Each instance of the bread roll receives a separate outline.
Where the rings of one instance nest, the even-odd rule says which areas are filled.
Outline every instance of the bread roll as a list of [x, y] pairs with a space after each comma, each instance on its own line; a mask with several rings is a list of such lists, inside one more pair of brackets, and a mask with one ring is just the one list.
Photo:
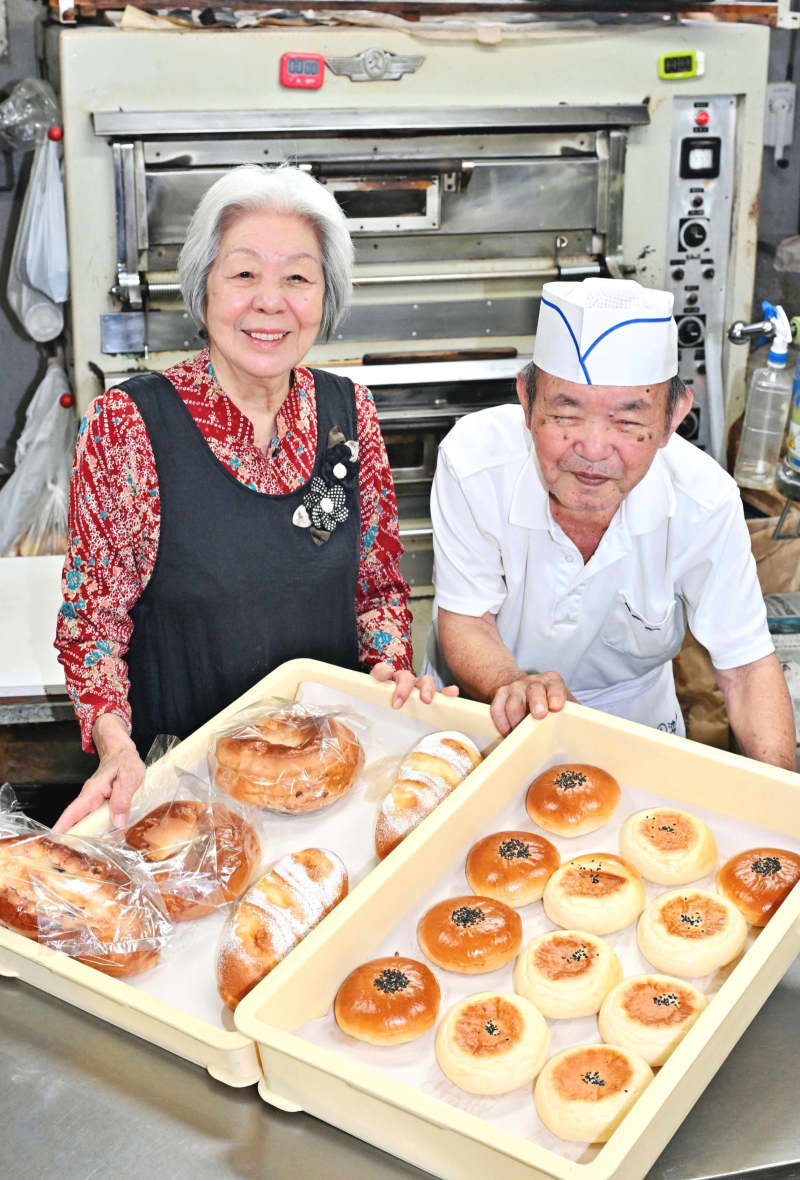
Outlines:
[[220, 804], [206, 804], [192, 800], [174, 800], [157, 806], [125, 831], [125, 842], [151, 864], [164, 866], [152, 872], [172, 921], [188, 920], [209, 914], [219, 907], [241, 896], [258, 866], [261, 852], [258, 836], [252, 826], [230, 809]]
[[706, 996], [690, 984], [668, 976], [649, 974], [625, 979], [612, 989], [605, 998], [598, 1016], [598, 1027], [603, 1040], [639, 1055], [652, 1067], [661, 1066], [697, 1019], [707, 1004]]
[[651, 1067], [640, 1057], [616, 1045], [584, 1045], [567, 1049], [550, 1059], [539, 1074], [534, 1092], [536, 1110], [545, 1126], [560, 1139], [590, 1143], [607, 1141], [636, 1100], [653, 1078]]
[[531, 1083], [546, 1059], [550, 1044], [550, 1033], [544, 1018], [530, 1002], [521, 996], [506, 993], [484, 992], [466, 998], [452, 1008], [439, 1025], [435, 1043], [437, 1060], [443, 1073], [458, 1087], [472, 1094], [493, 1095], [502, 1094]]
[[645, 901], [644, 885], [638, 872], [619, 857], [605, 852], [578, 856], [563, 864], [548, 881], [543, 896], [544, 911], [552, 922], [565, 928], [583, 930], [600, 935], [620, 930], [634, 921], [641, 911]]
[[444, 969], [465, 974], [481, 973], [496, 970], [510, 961], [518, 953], [522, 936], [522, 922], [517, 912], [504, 904], [489, 898], [464, 895], [437, 903], [425, 913], [418, 924], [417, 935], [420, 947], [428, 959]]
[[638, 870], [645, 879], [658, 884], [671, 885], [685, 884], [698, 879], [713, 871], [717, 858], [717, 846], [711, 831], [704, 822], [684, 811], [670, 807], [647, 809], [634, 814], [625, 821], [620, 836], [620, 849], [623, 857]]
[[349, 792], [355, 783], [363, 763], [363, 751], [354, 731], [330, 715], [317, 716], [285, 709], [266, 714], [263, 718], [245, 724], [238, 730], [218, 740], [212, 750], [212, 765], [215, 781], [221, 790], [243, 801], [285, 813], [306, 813], [330, 805]]
[[545, 1017], [563, 1019], [587, 1016], [596, 1014], [609, 991], [623, 978], [622, 966], [614, 950], [604, 941], [590, 933], [574, 930], [548, 932], [533, 939], [518, 956], [514, 970], [514, 989], [535, 1004]]
[[441, 732], [426, 735], [403, 760], [399, 768], [395, 784], [382, 803], [376, 826], [375, 841], [376, 853], [381, 860], [392, 851], [481, 761], [481, 753], [471, 740], [458, 732]]
[[218, 952], [216, 969], [219, 994], [227, 1007], [233, 1010], [245, 995], [281, 961], [348, 893], [348, 877], [344, 864], [335, 853], [317, 848], [310, 848], [287, 855], [279, 860], [268, 873], [253, 885], [238, 904], [223, 934]]
[[338, 1025], [348, 1035], [375, 1045], [394, 1045], [414, 1040], [433, 1027], [439, 1011], [440, 991], [436, 978], [425, 964], [409, 958], [396, 955], [370, 961], [354, 969], [341, 984], [334, 1001], [334, 1015]]
[[775, 848], [762, 847], [747, 850], [728, 860], [719, 871], [717, 878], [717, 889], [735, 905], [750, 924], [757, 927], [765, 926], [785, 898], [800, 879], [800, 857], [795, 853]]
[[531, 783], [526, 796], [526, 808], [531, 819], [541, 827], [560, 836], [573, 837], [589, 833], [601, 827], [610, 819], [620, 800], [620, 789], [616, 779], [600, 768], [585, 764], [563, 764], [551, 768], [541, 774]]
[[541, 898], [546, 882], [560, 864], [560, 855], [554, 846], [543, 837], [526, 831], [513, 830], [492, 834], [479, 841], [471, 848], [467, 858], [465, 871], [470, 888], [477, 894], [495, 899], [516, 908], [526, 906]]
[[735, 906], [722, 895], [696, 889], [691, 891], [676, 890], [661, 895], [643, 911], [637, 929], [637, 939], [640, 951], [657, 971], [689, 977], [702, 977], [731, 962], [743, 951], [747, 933], [747, 924]]
[[140, 881], [112, 861], [87, 854], [69, 844], [49, 837], [20, 835], [0, 839], [0, 922], [12, 930], [114, 977], [130, 977], [156, 965], [169, 926], [153, 884], [146, 878]]

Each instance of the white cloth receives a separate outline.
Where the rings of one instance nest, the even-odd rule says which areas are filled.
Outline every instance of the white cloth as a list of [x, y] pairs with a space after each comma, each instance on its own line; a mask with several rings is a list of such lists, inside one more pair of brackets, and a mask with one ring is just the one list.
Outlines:
[[535, 341], [533, 359], [538, 367], [551, 375], [579, 384], [623, 386], [641, 386], [666, 380], [678, 372], [677, 329], [672, 314], [674, 298], [670, 292], [643, 287], [635, 281], [603, 278], [589, 278], [579, 282], [556, 281], [544, 284]]
[[[459, 421], [441, 444], [431, 503], [434, 545], [435, 607], [466, 615], [494, 614], [501, 637], [525, 672], [557, 670], [580, 702], [632, 720], [684, 733], [673, 685], [671, 661], [681, 648], [686, 622], [720, 670], [742, 665], [772, 653], [773, 648], [737, 486], [715, 461], [677, 435], [658, 452], [648, 472], [623, 501], [588, 563], [553, 518], [521, 407], [508, 405], [476, 412]], [[449, 678], [432, 634], [427, 666], [444, 682]]]

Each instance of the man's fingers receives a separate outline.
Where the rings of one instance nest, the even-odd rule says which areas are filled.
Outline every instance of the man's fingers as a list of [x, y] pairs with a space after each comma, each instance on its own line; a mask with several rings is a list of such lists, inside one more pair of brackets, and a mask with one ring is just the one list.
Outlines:
[[548, 707], [552, 711], [560, 711], [564, 706], [567, 696], [566, 686], [562, 678], [556, 673], [546, 673], [543, 677], [543, 684], [546, 691], [546, 698]]
[[508, 689], [502, 686], [496, 693], [490, 705], [490, 713], [493, 721], [498, 731], [505, 737], [511, 730], [511, 724], [506, 714], [506, 704], [508, 696]]

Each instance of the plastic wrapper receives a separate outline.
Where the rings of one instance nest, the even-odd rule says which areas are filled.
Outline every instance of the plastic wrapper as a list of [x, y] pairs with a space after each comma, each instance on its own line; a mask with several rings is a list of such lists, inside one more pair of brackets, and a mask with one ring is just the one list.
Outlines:
[[367, 724], [358, 714], [346, 711], [336, 712], [319, 708], [274, 700], [241, 712], [216, 734], [209, 751], [209, 767], [212, 779], [223, 792], [241, 800], [282, 813], [301, 814], [315, 811], [333, 804], [349, 792], [359, 777], [364, 761], [364, 752], [360, 738], [366, 734]]
[[48, 829], [26, 817], [18, 808], [12, 789], [7, 785], [0, 789], [0, 922], [16, 932], [115, 977], [134, 976], [156, 965], [173, 929], [158, 892], [137, 854], [99, 841], [67, 836], [54, 837]]
[[123, 832], [110, 834], [108, 840], [122, 839], [124, 846], [141, 855], [172, 921], [181, 922], [209, 915], [241, 897], [258, 873], [261, 862], [262, 835], [259, 830], [262, 821], [254, 810], [220, 795], [216, 789], [192, 774], [178, 770], [172, 779], [135, 799], [128, 826]]
[[50, 127], [60, 122], [60, 112], [57, 99], [49, 84], [39, 79], [30, 78], [21, 81], [15, 85], [7, 99], [0, 104], [0, 138], [4, 146], [12, 150], [30, 150], [45, 137]]
[[73, 408], [61, 404], [61, 397], [69, 388], [65, 374], [55, 361], [51, 363], [41, 385], [34, 396], [36, 403], [36, 431], [30, 430], [24, 452], [13, 474], [0, 491], [0, 556], [19, 556], [60, 555], [66, 553], [69, 485], [75, 433], [75, 418]]

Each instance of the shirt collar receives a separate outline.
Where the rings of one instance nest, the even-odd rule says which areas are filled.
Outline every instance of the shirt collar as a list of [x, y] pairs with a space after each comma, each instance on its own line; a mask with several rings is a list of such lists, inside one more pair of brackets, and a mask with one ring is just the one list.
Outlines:
[[[615, 518], [632, 535], [641, 535], [654, 531], [676, 512], [676, 499], [663, 449], [659, 448], [647, 473], [622, 502]], [[549, 495], [543, 480], [532, 437], [530, 437], [528, 455], [517, 477], [510, 503], [508, 517], [510, 524], [531, 529], [550, 529], [553, 522], [549, 507]]]

